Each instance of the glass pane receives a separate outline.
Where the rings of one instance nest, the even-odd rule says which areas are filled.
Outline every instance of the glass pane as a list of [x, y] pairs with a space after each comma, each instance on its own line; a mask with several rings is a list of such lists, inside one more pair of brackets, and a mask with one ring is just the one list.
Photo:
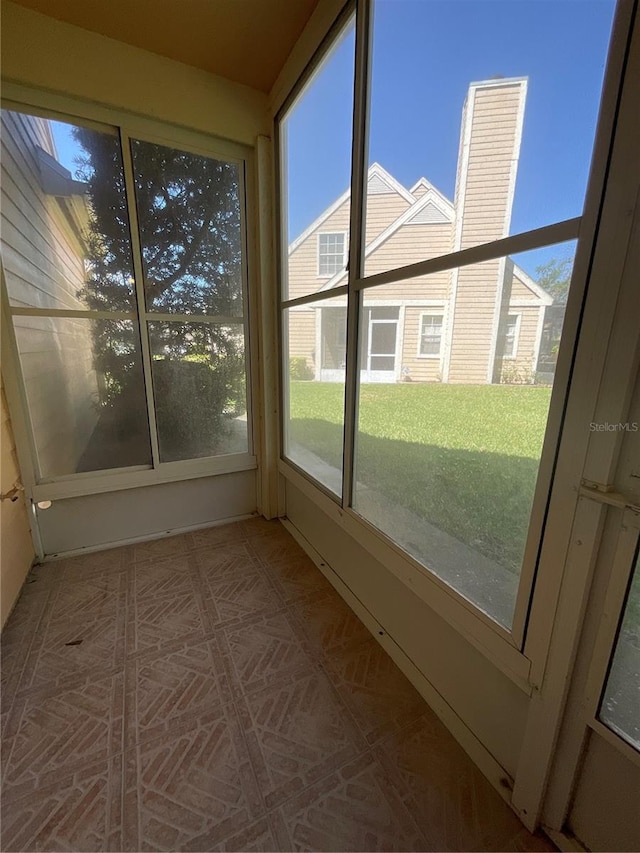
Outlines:
[[244, 351], [244, 330], [241, 323], [227, 326], [206, 323], [150, 322], [149, 333], [152, 356], [152, 372], [160, 457], [160, 462], [167, 462], [235, 453], [246, 453], [248, 448], [246, 377]]
[[130, 240], [120, 143], [115, 131], [111, 134], [16, 112], [2, 111], [2, 252], [10, 304], [21, 307], [135, 312], [135, 305]]
[[28, 407], [42, 476], [46, 478], [120, 467], [151, 464], [151, 454], [138, 331], [133, 322], [122, 320], [91, 320], [83, 318], [49, 318], [24, 316], [13, 318]]
[[[361, 324], [360, 375], [354, 497], [354, 508], [445, 581], [504, 626], [511, 624], [545, 428], [572, 262], [573, 243], [364, 290]], [[399, 316], [395, 357], [366, 357], [362, 342], [382, 325], [374, 320], [378, 302], [389, 306], [395, 299]], [[430, 357], [420, 350], [425, 318], [442, 318], [441, 335], [428, 338]], [[513, 358], [506, 358], [507, 318], [517, 312], [519, 318]]]
[[133, 140], [131, 144], [135, 178], [139, 230], [143, 257], [146, 305], [149, 312], [185, 314], [206, 314], [214, 316], [243, 316], [241, 219], [240, 210], [240, 173], [237, 165], [155, 144]]
[[483, 0], [453, 3], [448, 0], [374, 0], [365, 253], [365, 274], [370, 275], [580, 215], [583, 206], [615, 0], [558, 0], [544, 3], [537, 0]]
[[640, 559], [637, 555], [622, 620], [600, 711], [601, 720], [634, 747], [640, 751]]
[[280, 125], [282, 200], [282, 233], [288, 247], [283, 273], [283, 299], [292, 299], [345, 283], [345, 266], [347, 257], [350, 214], [349, 190], [351, 178], [351, 165], [355, 24], [351, 21], [287, 112]]
[[347, 308], [345, 298], [314, 303], [285, 310], [283, 318], [284, 351], [286, 360], [285, 377], [285, 416], [284, 420], [285, 456], [337, 495], [342, 494], [342, 454], [343, 446]]

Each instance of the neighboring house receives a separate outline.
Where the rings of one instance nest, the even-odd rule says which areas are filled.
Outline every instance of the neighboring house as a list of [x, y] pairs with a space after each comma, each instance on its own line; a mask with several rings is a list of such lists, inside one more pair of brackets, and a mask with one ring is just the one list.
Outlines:
[[[554, 299], [508, 257], [369, 289], [364, 292], [360, 361], [362, 381], [435, 381], [469, 383], [533, 381], [538, 362], [545, 312]], [[527, 85], [526, 77], [471, 83], [464, 107], [454, 202], [448, 199], [423, 176], [408, 190], [377, 163], [368, 172], [365, 247], [365, 274], [370, 275], [508, 236], [519, 153]], [[345, 284], [350, 200], [348, 191], [339, 198], [289, 246], [288, 291], [290, 300]], [[289, 357], [306, 359], [306, 374], [327, 382], [345, 377], [346, 299], [338, 297], [315, 307], [308, 304], [289, 309]]]
[[[2, 228], [1, 243], [4, 275], [11, 304], [17, 308], [83, 310], [87, 307], [79, 295], [86, 281], [87, 233], [90, 223], [85, 184], [76, 180], [57, 160], [51, 124], [48, 120], [3, 109], [1, 138], [2, 144]], [[41, 470], [50, 476], [75, 470], [77, 462], [93, 433], [98, 419], [99, 381], [93, 364], [92, 321], [83, 318], [15, 316], [14, 326], [34, 434], [39, 436], [38, 457]]]

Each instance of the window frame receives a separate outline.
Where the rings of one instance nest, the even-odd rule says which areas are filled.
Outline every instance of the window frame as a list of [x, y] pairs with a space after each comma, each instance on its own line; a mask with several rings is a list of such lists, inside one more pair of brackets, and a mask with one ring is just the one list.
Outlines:
[[[317, 278], [329, 280], [339, 273], [343, 271], [346, 265], [348, 254], [348, 231], [319, 231], [317, 234]], [[334, 271], [329, 273], [325, 273], [321, 272], [321, 262], [322, 256], [321, 237], [335, 237], [340, 235], [343, 240], [342, 262], [340, 267]], [[330, 257], [338, 258], [338, 253], [332, 253]]]
[[[607, 68], [600, 96], [600, 111], [591, 158], [591, 166], [581, 215], [467, 249], [368, 276], [364, 275], [364, 210], [367, 164], [367, 117], [371, 60], [373, 0], [354, 0], [345, 7], [288, 93], [279, 97], [273, 110], [277, 197], [276, 212], [282, 212], [284, 195], [280, 170], [281, 139], [278, 125], [341, 33], [346, 18], [356, 9], [355, 81], [348, 284], [334, 289], [330, 296], [348, 296], [347, 349], [342, 500], [324, 488], [313, 476], [289, 461], [281, 450], [279, 472], [447, 621], [461, 631], [467, 639], [528, 693], [532, 691], [531, 659], [548, 633], [543, 626], [528, 636], [529, 615], [539, 597], [534, 585], [539, 569], [546, 580], [548, 573], [542, 565], [547, 509], [555, 491], [557, 451], [562, 434], [591, 259], [591, 253], [597, 231], [616, 116], [617, 99], [624, 68], [628, 24], [623, 10], [615, 17], [607, 60]], [[363, 290], [401, 281], [575, 240], [577, 244], [572, 281], [541, 458], [512, 628], [506, 629], [457, 592], [352, 509], [352, 496], [359, 360], [357, 343]], [[275, 223], [279, 233], [277, 265], [280, 275], [287, 276], [281, 259], [286, 256], [286, 238], [279, 215]], [[284, 299], [280, 288], [280, 309], [319, 300], [323, 292], [296, 299]], [[281, 420], [281, 436], [286, 427]]]
[[[245, 145], [112, 108], [85, 102], [73, 97], [41, 91], [20, 84], [4, 83], [1, 104], [2, 109], [68, 123], [118, 135], [122, 152], [136, 281], [136, 310], [125, 317], [137, 323], [141, 331], [143, 365], [149, 342], [145, 333], [148, 322], [163, 321], [216, 323], [227, 319], [242, 326], [245, 343], [245, 365], [248, 445], [247, 452], [160, 463], [153, 426], [156, 414], [150, 407], [152, 383], [149, 363], [144, 370], [145, 385], [152, 444], [156, 443], [151, 464], [43, 478], [38, 470], [37, 455], [12, 321], [14, 315], [87, 317], [91, 319], [109, 319], [114, 312], [18, 308], [10, 306], [3, 268], [2, 273], [2, 314], [3, 360], [6, 372], [7, 397], [12, 417], [17, 424], [16, 443], [26, 495], [36, 502], [103, 493], [138, 487], [257, 469], [255, 449], [258, 439], [253, 401], [256, 395], [255, 384], [259, 375], [256, 353], [252, 343], [257, 337], [251, 306], [255, 289], [252, 272], [256, 267], [254, 252], [254, 223], [251, 213], [254, 178], [253, 150]], [[168, 315], [146, 311], [135, 207], [134, 187], [129, 142], [132, 138], [231, 163], [238, 166], [241, 226], [243, 317], [219, 318], [210, 315]]]
[[505, 325], [504, 339], [505, 343], [509, 339], [507, 335], [508, 324], [511, 317], [515, 317], [515, 326], [512, 341], [513, 345], [511, 354], [507, 354], [503, 350], [503, 359], [512, 361], [517, 359], [522, 316], [522, 312], [510, 312], [507, 316], [507, 321]]
[[[439, 361], [442, 359], [444, 335], [445, 335], [445, 313], [444, 309], [440, 312], [430, 312], [424, 311], [420, 313], [418, 324], [418, 344], [416, 357], [420, 359], [435, 360]], [[422, 339], [423, 335], [422, 328], [425, 317], [440, 317], [441, 321], [441, 328], [438, 345], [438, 353], [422, 353]]]

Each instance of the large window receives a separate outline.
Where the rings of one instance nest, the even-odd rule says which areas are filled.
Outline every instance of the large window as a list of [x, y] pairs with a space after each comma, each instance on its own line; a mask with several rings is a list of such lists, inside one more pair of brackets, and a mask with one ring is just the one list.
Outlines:
[[130, 137], [117, 128], [68, 122], [13, 110], [2, 110], [2, 256], [23, 392], [26, 400], [38, 480], [45, 481], [116, 469], [128, 474], [170, 463], [248, 453], [244, 302], [243, 163]]
[[[366, 0], [360, 1], [352, 146], [341, 121], [334, 122], [344, 164], [354, 150], [350, 191], [341, 194], [329, 168], [323, 169], [323, 139], [316, 130], [332, 126], [337, 75], [342, 71], [343, 106], [351, 89], [353, 63], [332, 64], [346, 43], [338, 25], [334, 43], [279, 115], [283, 247], [290, 240], [282, 268], [288, 349], [284, 348], [285, 374], [292, 377], [293, 312], [303, 317], [306, 376], [305, 401], [292, 381], [285, 389], [284, 456], [325, 487], [313, 457], [296, 456], [291, 436], [329, 435], [327, 420], [345, 402], [343, 454], [333, 445], [325, 460], [344, 460], [342, 489], [332, 486], [350, 523], [376, 528], [415, 570], [448, 587], [517, 643], [521, 644], [549, 494], [560, 418], [565, 388], [552, 395], [559, 353], [570, 363], [576, 322], [569, 323], [570, 335], [562, 337], [584, 201], [614, 2], [586, 4], [577, 21], [574, 2], [505, 4], [498, 17], [489, 2], [461, 5], [443, 1]], [[291, 231], [293, 204], [315, 197], [324, 203]], [[337, 232], [348, 229], [349, 264], [342, 269]], [[322, 285], [309, 274], [308, 247], [317, 248]], [[303, 151], [307, 165], [294, 184], [292, 163], [301, 161]], [[304, 105], [313, 106], [314, 125], [303, 123]], [[320, 391], [317, 383], [331, 379], [341, 384]], [[312, 453], [321, 457], [322, 442], [315, 438]]]
[[[280, 163], [283, 216], [280, 245], [282, 267], [283, 449], [283, 455], [337, 497], [342, 493], [347, 321], [346, 267], [350, 211], [350, 192], [355, 31], [353, 17], [340, 22], [332, 47], [322, 57], [309, 80], [291, 100], [280, 122]], [[318, 109], [320, 105], [330, 108], [330, 121]]]

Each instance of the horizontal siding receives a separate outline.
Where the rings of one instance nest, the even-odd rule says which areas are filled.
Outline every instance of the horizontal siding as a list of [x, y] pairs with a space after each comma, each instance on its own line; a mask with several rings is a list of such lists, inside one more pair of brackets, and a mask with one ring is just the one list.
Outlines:
[[449, 380], [455, 382], [483, 383], [487, 381], [488, 367], [492, 341], [498, 276], [500, 261], [496, 260], [459, 269], [453, 328]]
[[366, 275], [372, 275], [442, 255], [451, 251], [453, 242], [453, 226], [449, 223], [432, 223], [426, 224], [403, 225], [368, 257], [366, 267]]
[[288, 321], [289, 357], [304, 357], [310, 369], [315, 370], [315, 354], [316, 346], [315, 341], [316, 333], [316, 308], [302, 311], [290, 311]]
[[410, 380], [416, 382], [432, 382], [441, 381], [442, 375], [442, 351], [440, 358], [418, 358], [418, 348], [420, 332], [420, 317], [423, 312], [439, 312], [439, 309], [433, 309], [413, 307], [406, 307], [405, 312], [404, 331], [402, 353], [402, 368], [408, 368]]
[[366, 211], [366, 218], [365, 241], [366, 246], [370, 245], [378, 236], [409, 208], [409, 203], [397, 193], [373, 195], [367, 198]]
[[480, 88], [475, 90], [468, 156], [468, 166], [465, 178], [465, 189], [462, 212], [461, 249], [502, 238], [508, 231], [507, 219], [511, 179], [518, 129], [518, 114], [523, 94], [521, 84], [492, 88]]
[[[49, 125], [44, 119], [6, 111], [2, 115], [2, 256], [10, 298], [14, 305], [53, 309], [82, 309], [86, 307], [77, 295], [84, 284], [84, 249], [63, 208], [64, 202], [46, 194], [41, 186], [35, 148], [36, 144], [54, 156], [55, 151]], [[42, 476], [74, 473], [97, 422], [98, 383], [93, 364], [92, 326], [89, 321], [19, 317], [14, 319], [21, 368]]]
[[350, 203], [348, 199], [315, 231], [306, 238], [288, 257], [288, 298], [292, 299], [320, 291], [330, 278], [318, 276], [318, 237], [319, 233], [336, 232], [348, 232], [350, 217]]

